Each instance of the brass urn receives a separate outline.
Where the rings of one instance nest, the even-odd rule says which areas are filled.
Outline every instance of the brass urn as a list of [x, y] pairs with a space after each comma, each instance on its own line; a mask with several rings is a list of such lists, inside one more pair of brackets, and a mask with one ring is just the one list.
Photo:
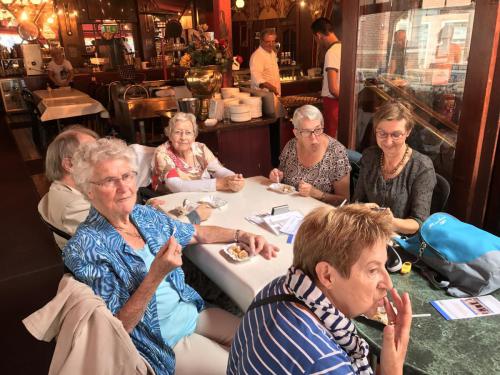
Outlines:
[[194, 97], [199, 98], [201, 102], [199, 115], [197, 116], [199, 120], [203, 121], [208, 117], [209, 101], [212, 98], [214, 93], [220, 90], [222, 83], [222, 77], [221, 66], [217, 65], [207, 65], [209, 66], [193, 67], [189, 68], [184, 77], [187, 88], [190, 90]]

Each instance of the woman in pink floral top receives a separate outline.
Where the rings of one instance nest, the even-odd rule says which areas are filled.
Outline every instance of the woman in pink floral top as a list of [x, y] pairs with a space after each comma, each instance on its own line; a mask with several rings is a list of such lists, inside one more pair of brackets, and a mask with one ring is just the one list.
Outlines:
[[222, 166], [206, 145], [194, 141], [198, 133], [198, 129], [195, 116], [191, 114], [179, 112], [169, 122], [169, 126], [165, 128], [165, 133], [170, 140], [156, 148], [152, 163], [152, 185], [154, 190], [162, 192], [199, 191], [238, 191], [242, 189], [245, 183], [242, 175], [233, 172]]

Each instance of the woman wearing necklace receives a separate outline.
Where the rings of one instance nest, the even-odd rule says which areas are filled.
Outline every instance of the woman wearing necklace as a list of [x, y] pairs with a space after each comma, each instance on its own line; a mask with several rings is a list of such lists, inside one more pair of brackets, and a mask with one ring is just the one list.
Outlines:
[[412, 114], [408, 104], [398, 101], [389, 101], [377, 110], [373, 119], [374, 129], [377, 145], [366, 149], [363, 153], [359, 178], [356, 185], [352, 201], [368, 202], [375, 207], [380, 207], [389, 209], [393, 216], [393, 224], [396, 232], [404, 234], [411, 234], [417, 232], [421, 224], [429, 215], [433, 191], [436, 183], [436, 177], [432, 162], [428, 157], [409, 147], [406, 141], [413, 127]]
[[161, 192], [220, 191], [240, 191], [244, 186], [245, 180], [241, 174], [237, 174], [223, 167], [206, 145], [195, 141], [198, 131], [195, 115], [179, 112], [169, 121], [169, 126], [165, 128], [165, 133], [169, 140], [156, 149], [152, 163], [152, 186], [154, 190]]
[[63, 260], [76, 279], [90, 286], [96, 294], [102, 298], [111, 312], [120, 320], [140, 353], [154, 369], [156, 374], [224, 374], [228, 358], [228, 349], [238, 323], [238, 318], [222, 309], [206, 306], [199, 294], [186, 283], [182, 269], [182, 250], [187, 244], [226, 242], [242, 242], [248, 245], [250, 256], [259, 253], [268, 259], [276, 255], [277, 249], [261, 237], [243, 231], [213, 226], [201, 226], [178, 222], [152, 207], [135, 204], [137, 189], [136, 181], [137, 165], [135, 153], [123, 141], [116, 139], [100, 139], [80, 146], [72, 158], [72, 175], [78, 188], [91, 204], [89, 215], [63, 250]]

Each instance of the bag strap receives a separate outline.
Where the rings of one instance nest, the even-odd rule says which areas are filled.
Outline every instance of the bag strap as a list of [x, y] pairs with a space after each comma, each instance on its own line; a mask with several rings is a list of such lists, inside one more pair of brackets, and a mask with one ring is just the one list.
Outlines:
[[247, 310], [248, 311], [252, 310], [253, 309], [264, 305], [283, 301], [294, 302], [306, 307], [308, 306], [301, 300], [299, 299], [294, 295], [292, 294], [278, 294], [259, 300], [260, 301], [255, 301], [251, 304]]

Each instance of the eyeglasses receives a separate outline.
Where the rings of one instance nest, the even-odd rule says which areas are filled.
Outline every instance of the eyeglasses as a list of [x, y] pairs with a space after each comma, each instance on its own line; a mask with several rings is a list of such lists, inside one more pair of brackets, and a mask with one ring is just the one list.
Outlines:
[[278, 42], [275, 40], [267, 40], [269, 41], [262, 40], [262, 42], [260, 43], [265, 44], [275, 44]]
[[313, 133], [315, 136], [319, 136], [324, 133], [324, 128], [322, 127], [318, 128], [316, 128], [312, 130], [298, 129], [297, 130], [302, 137], [312, 137]]
[[137, 176], [138, 173], [135, 171], [131, 171], [124, 174], [120, 177], [108, 177], [100, 181], [90, 181], [91, 183], [106, 189], [110, 189], [118, 186], [118, 185], [120, 181], [123, 183], [128, 185], [134, 181]]
[[407, 132], [396, 131], [391, 133], [387, 133], [387, 132], [380, 130], [378, 130], [375, 132], [377, 137], [381, 139], [386, 139], [390, 136], [392, 139], [393, 140], [398, 140], [402, 138], [406, 133]]
[[194, 136], [194, 132], [190, 131], [177, 130], [173, 131], [172, 135], [176, 137], [182, 137], [180, 136], [190, 137]]

